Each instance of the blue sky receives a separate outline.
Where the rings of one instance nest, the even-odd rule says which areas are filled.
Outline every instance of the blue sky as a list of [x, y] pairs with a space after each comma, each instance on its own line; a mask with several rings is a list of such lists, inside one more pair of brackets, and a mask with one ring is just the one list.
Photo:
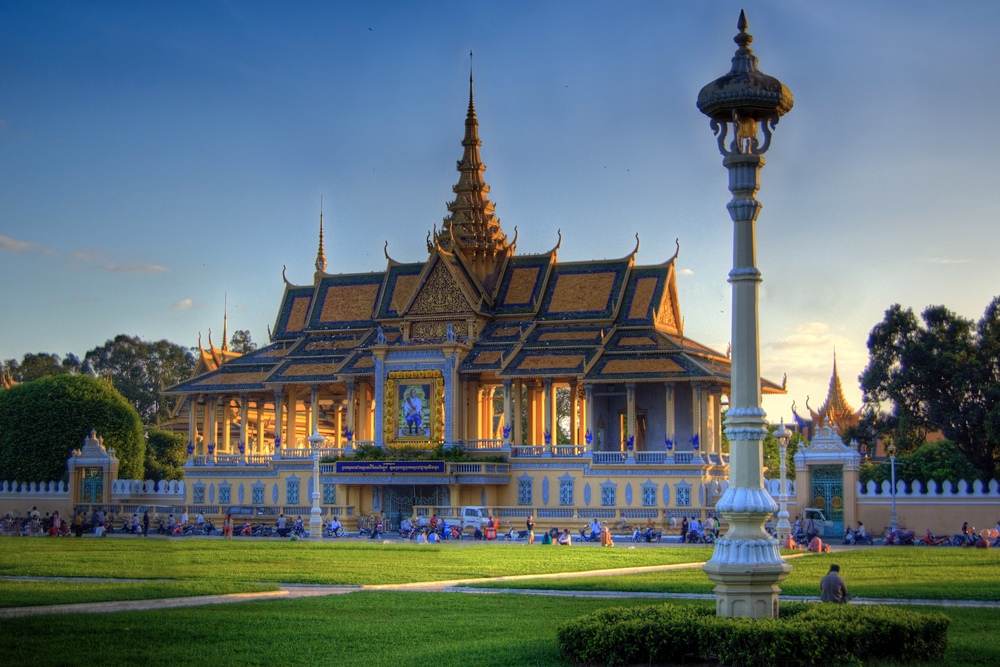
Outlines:
[[282, 265], [294, 283], [311, 282], [321, 196], [324, 202], [330, 272], [382, 271], [384, 242], [397, 261], [422, 261], [426, 232], [443, 218], [454, 181], [467, 101], [469, 50], [475, 51], [476, 101], [487, 173], [501, 223], [521, 252], [545, 252], [563, 235], [560, 260], [626, 256], [640, 235], [639, 263], [664, 262], [680, 238], [680, 299], [688, 337], [724, 350], [730, 336], [731, 227], [726, 176], [706, 118], [694, 106], [701, 86], [728, 71], [739, 8], [745, 5], [761, 68], [790, 87], [796, 106], [780, 123], [762, 175], [758, 229], [762, 369], [774, 381], [787, 372], [789, 395], [765, 402], [770, 417], [787, 416], [792, 400], [817, 406], [825, 397], [834, 348], [849, 401], [860, 406], [856, 378], [866, 363], [866, 335], [893, 302], [916, 309], [940, 303], [977, 320], [1000, 286], [997, 225], [987, 209], [1000, 141], [992, 111], [1000, 107], [998, 3], [883, 2], [356, 2], [25, 3], [6, 0], [0, 11], [0, 359], [19, 358], [26, 352], [84, 353], [120, 332], [192, 346], [211, 327], [219, 343], [224, 298], [228, 295], [230, 329], [249, 329], [257, 342], [265, 341], [283, 289]]

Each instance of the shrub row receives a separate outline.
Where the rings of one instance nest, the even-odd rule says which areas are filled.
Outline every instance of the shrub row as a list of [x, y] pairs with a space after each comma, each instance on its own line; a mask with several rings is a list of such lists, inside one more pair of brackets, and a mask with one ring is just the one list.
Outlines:
[[607, 609], [569, 621], [559, 628], [558, 637], [563, 655], [578, 663], [609, 665], [654, 664], [679, 664], [695, 661], [709, 661], [740, 667], [775, 665], [859, 665], [869, 661], [888, 660], [901, 664], [940, 660], [946, 650], [949, 619], [942, 614], [924, 614], [893, 607], [796, 603], [782, 604], [780, 619], [719, 618], [711, 608], [692, 605], [666, 605]]

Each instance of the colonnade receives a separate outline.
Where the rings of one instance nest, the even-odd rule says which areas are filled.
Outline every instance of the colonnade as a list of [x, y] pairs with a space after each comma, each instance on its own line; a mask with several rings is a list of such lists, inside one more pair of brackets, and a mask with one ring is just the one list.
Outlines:
[[[309, 447], [308, 436], [320, 428], [320, 407], [322, 387], [318, 385], [282, 387], [269, 394], [203, 395], [190, 399], [188, 406], [188, 440], [197, 455], [220, 454], [273, 454], [275, 449], [301, 449]], [[329, 436], [333, 447], [345, 447], [347, 440], [344, 430], [350, 430], [353, 440], [370, 440], [374, 432], [374, 399], [371, 386], [366, 383], [349, 383], [345, 397], [334, 392], [332, 406], [325, 411], [328, 416], [332, 408], [332, 432]], [[238, 440], [233, 442], [233, 428], [239, 422]], [[243, 452], [238, 451], [242, 442]]]
[[[462, 381], [458, 389], [466, 399], [458, 402], [458, 439], [469, 441], [502, 439], [506, 446], [558, 444], [560, 417], [568, 417], [569, 445], [596, 447], [594, 384], [548, 379], [508, 379], [499, 384]], [[276, 445], [282, 449], [309, 448], [308, 436], [320, 428], [320, 401], [331, 398], [321, 385], [289, 385], [278, 388], [271, 395], [203, 395], [189, 403], [189, 442], [195, 444], [195, 454], [272, 454]], [[633, 449], [695, 451], [700, 454], [721, 454], [721, 385], [664, 383], [664, 444], [634, 441]], [[333, 447], [342, 448], [347, 444], [346, 432], [350, 432], [352, 441], [371, 441], [375, 434], [375, 399], [372, 385], [366, 382], [347, 382], [344, 393], [332, 392], [332, 405], [325, 412], [333, 423], [326, 426]], [[637, 383], [626, 383], [622, 430], [618, 443], [602, 443], [602, 449], [628, 449], [628, 437], [638, 434]], [[691, 391], [691, 442], [677, 442], [677, 391]], [[557, 391], [568, 391], [569, 415], [559, 415]], [[238, 442], [233, 442], [233, 427], [239, 421]]]

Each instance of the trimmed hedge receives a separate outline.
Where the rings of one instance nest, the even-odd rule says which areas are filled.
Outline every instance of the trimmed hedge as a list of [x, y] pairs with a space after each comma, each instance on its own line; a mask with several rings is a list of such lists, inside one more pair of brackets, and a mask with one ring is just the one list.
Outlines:
[[778, 619], [725, 618], [716, 616], [713, 608], [691, 605], [666, 605], [607, 609], [567, 622], [558, 629], [558, 638], [563, 655], [578, 663], [607, 665], [662, 664], [711, 661], [739, 667], [781, 665], [861, 665], [868, 661], [889, 660], [902, 664], [940, 660], [946, 651], [949, 619], [942, 614], [923, 614], [894, 607], [795, 603], [781, 606], [782, 617]]

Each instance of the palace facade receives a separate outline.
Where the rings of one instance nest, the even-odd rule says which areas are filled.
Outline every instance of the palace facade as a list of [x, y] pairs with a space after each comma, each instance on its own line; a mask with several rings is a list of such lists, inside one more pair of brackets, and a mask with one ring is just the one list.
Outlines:
[[[447, 516], [462, 505], [486, 505], [506, 521], [519, 524], [528, 513], [557, 525], [586, 519], [664, 521], [673, 516], [706, 516], [728, 471], [728, 455], [722, 451], [721, 410], [731, 382], [729, 357], [685, 337], [676, 284], [676, 253], [659, 264], [637, 265], [635, 250], [616, 260], [559, 262], [559, 244], [542, 254], [520, 254], [501, 226], [488, 195], [470, 76], [470, 94], [457, 181], [442, 225], [426, 235], [427, 260], [407, 264], [386, 256], [385, 268], [365, 274], [327, 273], [321, 213], [313, 283], [300, 286], [287, 281], [268, 346], [240, 357], [209, 344], [192, 379], [167, 390], [180, 399], [177, 417], [187, 423], [189, 461], [185, 479], [186, 505], [217, 515], [231, 506], [252, 506], [258, 514], [308, 514], [314, 488], [313, 457], [323, 457], [319, 475], [322, 514], [349, 517], [384, 512], [393, 525], [402, 515], [436, 513]], [[392, 461], [363, 467], [350, 462], [381, 448], [390, 460], [410, 458], [418, 451], [458, 449], [467, 453], [466, 461]], [[764, 381], [763, 393], [783, 392], [783, 387]]]

